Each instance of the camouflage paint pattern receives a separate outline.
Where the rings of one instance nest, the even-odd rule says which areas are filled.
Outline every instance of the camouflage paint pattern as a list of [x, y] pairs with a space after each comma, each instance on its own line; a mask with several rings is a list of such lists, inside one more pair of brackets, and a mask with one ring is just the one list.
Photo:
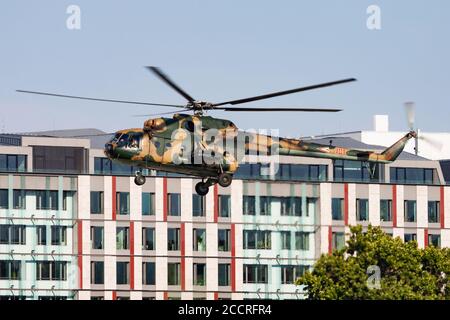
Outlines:
[[158, 118], [145, 121], [143, 128], [127, 129], [116, 132], [114, 138], [105, 145], [105, 155], [112, 160], [139, 167], [169, 172], [187, 174], [202, 177], [217, 177], [220, 172], [235, 173], [246, 154], [271, 155], [285, 155], [307, 157], [364, 161], [371, 163], [389, 163], [395, 161], [403, 150], [408, 140], [416, 136], [414, 131], [408, 132], [405, 136], [381, 153], [370, 151], [344, 148], [337, 146], [317, 144], [303, 140], [273, 137], [261, 134], [241, 131], [230, 121], [207, 116], [197, 115], [176, 114], [171, 118]]

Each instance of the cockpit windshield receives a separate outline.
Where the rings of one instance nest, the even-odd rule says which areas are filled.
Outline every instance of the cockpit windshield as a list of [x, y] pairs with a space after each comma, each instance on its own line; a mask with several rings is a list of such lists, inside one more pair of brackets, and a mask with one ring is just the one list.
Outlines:
[[115, 134], [111, 136], [111, 137], [108, 141], [108, 143], [117, 143], [117, 142], [122, 134], [123, 133], [115, 133]]
[[141, 149], [141, 145], [142, 139], [143, 134], [138, 132], [128, 132], [130, 133], [126, 133], [120, 134], [115, 136], [113, 142], [116, 142], [118, 147], [120, 147], [128, 149]]

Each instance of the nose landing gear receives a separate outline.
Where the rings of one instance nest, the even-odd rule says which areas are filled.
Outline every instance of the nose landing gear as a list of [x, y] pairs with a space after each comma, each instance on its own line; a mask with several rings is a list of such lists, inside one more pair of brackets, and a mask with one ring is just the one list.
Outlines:
[[145, 184], [146, 180], [145, 176], [142, 175], [142, 172], [138, 171], [137, 171], [135, 175], [135, 177], [134, 181], [136, 185], [141, 186]]

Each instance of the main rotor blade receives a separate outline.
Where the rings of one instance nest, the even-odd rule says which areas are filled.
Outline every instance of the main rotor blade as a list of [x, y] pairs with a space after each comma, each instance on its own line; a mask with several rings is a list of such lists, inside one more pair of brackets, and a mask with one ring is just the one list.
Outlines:
[[151, 71], [157, 76], [164, 82], [171, 87], [181, 95], [187, 100], [192, 103], [194, 103], [195, 99], [193, 98], [183, 90], [177, 85], [166, 75], [158, 68], [153, 66], [148, 66], [147, 68]]
[[76, 99], [95, 101], [106, 102], [120, 103], [131, 104], [141, 105], [160, 106], [171, 107], [184, 108], [187, 106], [183, 105], [163, 104], [157, 103], [153, 103], [133, 101], [123, 100], [118, 100], [98, 98], [87, 97], [67, 95], [52, 93], [32, 91], [22, 90], [16, 90], [16, 92], [23, 93], [51, 96], [56, 97]]
[[180, 112], [187, 111], [191, 111], [191, 109], [183, 109], [185, 110], [180, 110], [168, 112], [152, 114], [146, 114], [134, 115], [131, 116], [135, 117], [150, 117], [163, 115], [174, 114]]
[[231, 104], [233, 105], [251, 102], [254, 101], [266, 99], [284, 95], [292, 94], [293, 93], [321, 88], [335, 85], [350, 82], [356, 81], [355, 77], [346, 79], [330, 82], [313, 85], [289, 90], [271, 93], [258, 96], [251, 97], [242, 99], [234, 100], [213, 104], [213, 106], [219, 106], [227, 104]]
[[217, 108], [213, 108], [213, 110], [235, 111], [255, 111], [259, 112], [286, 111], [290, 111], [311, 112], [339, 112], [343, 110], [341, 109], [335, 109], [313, 108], [283, 108], [285, 107], [277, 108], [255, 108], [247, 107], [249, 108], [243, 107], [219, 107]]

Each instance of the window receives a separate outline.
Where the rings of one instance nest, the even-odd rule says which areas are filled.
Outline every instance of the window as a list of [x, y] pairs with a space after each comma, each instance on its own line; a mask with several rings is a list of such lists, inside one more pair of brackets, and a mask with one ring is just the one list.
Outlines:
[[231, 237], [231, 230], [229, 229], [218, 229], [218, 251], [226, 251], [224, 252], [230, 251]]
[[390, 167], [390, 175], [391, 183], [419, 184], [433, 184], [438, 181], [435, 181], [436, 174], [434, 169], [428, 168], [412, 168]]
[[27, 170], [27, 157], [26, 155], [4, 154], [0, 154], [0, 171], [21, 172], [26, 172]]
[[21, 280], [21, 261], [17, 261], [17, 260], [12, 261], [0, 260], [0, 279], [5, 280]]
[[52, 172], [75, 173], [81, 173], [85, 172], [85, 149], [81, 147], [44, 146], [33, 146], [33, 172]]
[[168, 250], [171, 251], [176, 251], [180, 250], [180, 229], [178, 228], [168, 228]]
[[45, 225], [41, 225], [43, 226], [36, 226], [36, 237], [37, 245], [47, 245], [47, 229]]
[[392, 221], [392, 200], [386, 199], [381, 199], [380, 202], [380, 217], [381, 221]]
[[278, 166], [278, 169], [275, 174], [275, 178], [278, 180], [314, 181], [327, 181], [327, 165], [316, 165], [294, 164], [282, 164]]
[[8, 202], [9, 204], [8, 194], [8, 190], [6, 189], [0, 189], [0, 209], [8, 209], [9, 207]]
[[194, 263], [193, 266], [193, 285], [201, 286], [205, 286], [206, 282], [206, 264], [204, 263]]
[[295, 284], [296, 279], [303, 275], [308, 268], [307, 266], [299, 265], [300, 266], [286, 265], [285, 266], [281, 266], [280, 270], [281, 272], [281, 283], [284, 284]]
[[255, 196], [243, 196], [243, 214], [246, 215], [255, 215]]
[[368, 219], [369, 208], [368, 207], [368, 199], [357, 199], [356, 202], [356, 220], [359, 221], [367, 221]]
[[428, 245], [431, 245], [436, 247], [439, 248], [441, 247], [441, 236], [437, 234], [429, 234], [428, 237]]
[[261, 164], [249, 163], [244, 163], [239, 165], [237, 172], [235, 174], [235, 178], [238, 179], [261, 179], [261, 172], [260, 167], [261, 169]]
[[91, 264], [91, 284], [104, 284], [104, 262], [102, 261], [92, 261]]
[[16, 209], [26, 209], [26, 191], [24, 190], [13, 190], [13, 208]]
[[39, 295], [38, 300], [49, 301], [51, 300], [52, 301], [67, 300], [67, 297], [65, 296], [40, 296]]
[[192, 198], [193, 204], [193, 216], [196, 217], [204, 217], [205, 215], [205, 200], [206, 198], [197, 194], [193, 194], [193, 200]]
[[26, 300], [26, 296], [14, 295], [15, 296], [9, 295], [5, 295], [7, 296], [0, 296], [0, 301], [15, 301]]
[[72, 205], [72, 209], [71, 207], [70, 210], [74, 211], [75, 209], [74, 201], [74, 196], [75, 192], [73, 191], [63, 191], [63, 208], [61, 208], [65, 211], [69, 209], [68, 206], [69, 200], [70, 199]]
[[243, 282], [246, 283], [262, 283], [260, 284], [268, 283], [268, 266], [266, 265], [250, 265], [244, 264], [243, 269], [244, 274], [243, 275]]
[[143, 262], [142, 273], [143, 271], [143, 275], [142, 277], [144, 286], [145, 285], [155, 285], [155, 263], [153, 262]]
[[181, 276], [180, 269], [180, 263], [168, 263], [168, 285], [180, 285], [180, 280]]
[[131, 166], [114, 162], [107, 158], [101, 157], [95, 157], [94, 160], [94, 170], [95, 174], [119, 175], [133, 175], [136, 170], [137, 169], [132, 166]]
[[116, 230], [116, 249], [119, 250], [127, 250], [129, 247], [129, 228], [127, 227], [117, 227]]
[[9, 244], [10, 242], [9, 227], [11, 226], [7, 225], [0, 225], [0, 244]]
[[103, 206], [104, 200], [103, 196], [103, 192], [99, 191], [91, 191], [90, 196], [90, 206], [91, 214], [102, 214], [103, 212]]
[[[306, 198], [307, 203], [306, 208], [306, 217], [312, 216], [314, 217], [316, 213], [316, 208], [317, 198], [308, 198], [310, 197]], [[303, 211], [302, 213], [299, 215], [303, 215]], [[302, 209], [301, 209], [302, 211], [304, 210]]]
[[271, 203], [271, 197], [265, 196], [260, 196], [259, 198], [260, 206], [259, 213], [260, 215], [264, 215], [266, 216], [271, 215], [271, 209], [270, 211]]
[[345, 247], [345, 236], [344, 232], [333, 232], [332, 235], [332, 249], [335, 250], [340, 250]]
[[180, 194], [179, 194], [171, 193], [173, 194], [168, 194], [168, 199], [167, 197], [168, 205], [168, 215], [173, 216], [180, 216], [181, 212], [181, 205]]
[[92, 227], [91, 228], [91, 237], [92, 249], [94, 249], [99, 250], [104, 249], [104, 228], [99, 226], [94, 226]]
[[218, 285], [221, 286], [228, 286], [230, 285], [231, 271], [230, 264], [225, 264], [219, 263], [218, 266]]
[[231, 196], [229, 195], [218, 195], [219, 215], [221, 217], [230, 217], [231, 207]]
[[295, 236], [296, 250], [309, 250], [309, 237], [310, 233], [306, 232], [295, 232]]
[[404, 208], [405, 222], [416, 222], [416, 201], [414, 200], [405, 200], [404, 203]]
[[301, 216], [302, 214], [302, 198], [298, 197], [282, 197], [280, 198], [281, 204], [281, 215], [284, 216]]
[[384, 176], [379, 172], [384, 168], [378, 164], [371, 163], [371, 168], [374, 174], [372, 179], [366, 163], [362, 161], [346, 160], [334, 160], [333, 168], [334, 172], [334, 181], [367, 181], [381, 181], [380, 177]]
[[36, 261], [36, 280], [56, 280], [63, 281], [67, 280], [67, 262], [63, 261]]
[[8, 244], [25, 245], [26, 243], [26, 226], [24, 225], [0, 225], [0, 244]]
[[270, 250], [271, 248], [271, 231], [249, 230], [244, 230], [243, 232], [244, 244], [244, 249], [266, 249]]
[[67, 226], [51, 226], [51, 244], [54, 245], [66, 245]]
[[196, 251], [206, 251], [206, 230], [204, 229], [193, 229], [193, 250]]
[[117, 192], [116, 195], [116, 199], [117, 205], [116, 203], [118, 214], [121, 215], [128, 215], [130, 212], [130, 196], [129, 192]]
[[143, 249], [146, 250], [155, 250], [155, 229], [153, 228], [146, 227], [142, 229], [143, 239]]
[[142, 215], [154, 215], [155, 213], [155, 194], [153, 193], [142, 193]]
[[428, 201], [428, 222], [431, 223], [439, 223], [440, 221], [440, 201]]
[[281, 240], [281, 249], [286, 250], [290, 250], [291, 248], [291, 232], [289, 231], [282, 231], [280, 232]]
[[39, 210], [58, 210], [58, 191], [44, 191], [38, 190], [40, 191], [36, 191], [36, 209]]
[[404, 242], [417, 241], [417, 234], [413, 233], [405, 233], [404, 236]]
[[129, 282], [129, 262], [117, 262], [116, 265], [116, 281], [117, 285], [121, 285], [128, 284]]
[[340, 198], [332, 198], [332, 219], [335, 220], [343, 220], [344, 204], [344, 199]]

